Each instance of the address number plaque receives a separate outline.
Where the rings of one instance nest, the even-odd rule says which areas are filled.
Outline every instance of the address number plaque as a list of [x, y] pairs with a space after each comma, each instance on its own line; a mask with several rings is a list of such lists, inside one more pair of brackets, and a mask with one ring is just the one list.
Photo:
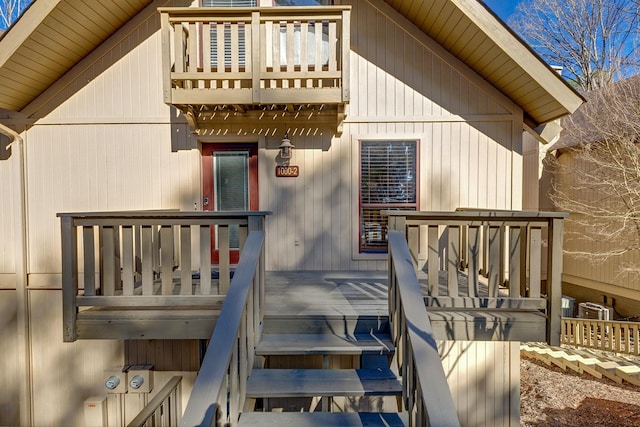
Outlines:
[[276, 166], [276, 177], [298, 177], [299, 175], [299, 166], [292, 166], [288, 165], [290, 166]]

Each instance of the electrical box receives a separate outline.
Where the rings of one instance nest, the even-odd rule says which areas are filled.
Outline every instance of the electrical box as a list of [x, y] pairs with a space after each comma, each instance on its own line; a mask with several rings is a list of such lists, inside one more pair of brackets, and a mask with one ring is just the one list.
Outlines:
[[132, 365], [127, 368], [128, 380], [128, 389], [129, 393], [150, 393], [153, 389], [153, 370], [152, 372], [153, 365]]
[[84, 425], [87, 427], [108, 427], [107, 408], [107, 404], [106, 397], [90, 397], [84, 401]]
[[127, 373], [123, 371], [123, 368], [113, 368], [115, 369], [106, 370], [104, 373], [104, 384], [107, 393], [114, 394], [123, 394], [127, 392]]

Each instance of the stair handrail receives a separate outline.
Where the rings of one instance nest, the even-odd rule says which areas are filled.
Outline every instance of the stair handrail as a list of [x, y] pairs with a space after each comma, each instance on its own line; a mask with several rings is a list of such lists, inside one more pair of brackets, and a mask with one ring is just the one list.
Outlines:
[[162, 411], [168, 414], [168, 418], [161, 424], [168, 426], [177, 426], [177, 420], [179, 419], [181, 410], [181, 388], [182, 376], [173, 376], [153, 398], [126, 427], [142, 427], [146, 425], [147, 421], [158, 414], [158, 410], [166, 404], [169, 405], [169, 411]]
[[236, 425], [246, 393], [246, 381], [251, 372], [255, 355], [255, 346], [259, 339], [264, 302], [264, 231], [251, 231], [248, 236], [219, 317], [180, 424], [181, 427], [204, 426]]
[[455, 427], [460, 425], [453, 399], [445, 374], [416, 274], [408, 245], [402, 232], [389, 230], [388, 235], [389, 289], [389, 313], [392, 326], [392, 338], [396, 347], [398, 366], [403, 379], [403, 401], [405, 409], [409, 414], [409, 426]]

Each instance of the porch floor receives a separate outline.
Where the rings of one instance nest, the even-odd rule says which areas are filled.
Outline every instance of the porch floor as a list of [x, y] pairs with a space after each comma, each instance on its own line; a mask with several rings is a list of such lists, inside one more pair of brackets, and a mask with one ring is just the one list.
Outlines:
[[[264, 333], [312, 333], [340, 329], [341, 333], [368, 333], [373, 330], [381, 331], [388, 326], [388, 277], [386, 271], [268, 271], [265, 280]], [[131, 308], [123, 310], [115, 310], [104, 307], [94, 307], [79, 311], [78, 319], [78, 337], [82, 339], [109, 338], [131, 339], [140, 338], [151, 339], [210, 338], [220, 310], [190, 310], [186, 307], [160, 311]], [[482, 340], [545, 341], [546, 321], [543, 313], [535, 310], [470, 309], [430, 309], [429, 314], [436, 340]], [[460, 294], [466, 293], [466, 276], [459, 272]], [[426, 297], [426, 275], [420, 273], [419, 280]], [[446, 292], [446, 278], [441, 277], [440, 284], [441, 293]], [[486, 286], [480, 286], [480, 294], [486, 293]], [[192, 286], [199, 287], [199, 280], [195, 279]], [[179, 294], [178, 286], [173, 292]], [[213, 290], [217, 287], [214, 279]]]
[[[269, 271], [266, 276], [266, 297], [264, 317], [265, 332], [283, 333], [300, 327], [296, 323], [304, 323], [303, 318], [321, 320], [335, 328], [335, 319], [341, 319], [350, 330], [362, 327], [371, 328], [374, 321], [381, 326], [388, 321], [388, 276], [386, 271]], [[546, 337], [546, 320], [543, 313], [534, 310], [470, 309], [446, 309], [430, 310], [429, 315], [436, 340], [493, 340], [516, 341], [544, 341]], [[461, 271], [458, 276], [461, 295], [467, 292], [466, 275]], [[427, 295], [427, 275], [421, 273], [418, 278], [424, 295]], [[441, 295], [447, 291], [446, 278], [442, 272], [439, 285]], [[486, 283], [480, 283], [479, 295], [489, 295]], [[506, 296], [506, 292], [502, 291], [501, 295]]]

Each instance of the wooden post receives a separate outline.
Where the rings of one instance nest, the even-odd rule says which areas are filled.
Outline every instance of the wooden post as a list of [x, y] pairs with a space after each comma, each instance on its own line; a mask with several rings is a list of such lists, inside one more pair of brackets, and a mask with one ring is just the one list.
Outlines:
[[154, 263], [154, 248], [153, 242], [154, 226], [143, 226], [141, 232], [141, 244], [142, 284], [142, 291], [143, 295], [153, 295]]
[[428, 226], [428, 260], [427, 258], [428, 266], [428, 289], [429, 295], [434, 296], [439, 295], [439, 250], [438, 233], [439, 231], [438, 226]]
[[502, 265], [501, 259], [503, 255], [502, 246], [502, 227], [498, 226], [490, 226], [488, 239], [489, 241], [488, 262], [489, 297], [497, 297], [500, 284]]
[[161, 15], [161, 43], [163, 55], [162, 56], [163, 89], [163, 101], [168, 104], [171, 103], [172, 84], [171, 81], [171, 27], [169, 21], [169, 14], [164, 11]]
[[[526, 255], [525, 251], [526, 247], [526, 227], [510, 227], [509, 232], [509, 296], [513, 298], [520, 298], [521, 287], [524, 287], [525, 282], [526, 264]], [[523, 292], [522, 294], [523, 298], [525, 295]]]
[[252, 100], [254, 104], [260, 103], [261, 97], [261, 89], [260, 85], [261, 79], [261, 73], [263, 65], [261, 60], [264, 56], [264, 52], [261, 48], [261, 42], [264, 38], [266, 31], [263, 30], [264, 26], [260, 24], [260, 12], [254, 10], [252, 14], [250, 31], [251, 33], [251, 44], [250, 51], [246, 53], [246, 58], [251, 57], [252, 93]]
[[84, 255], [84, 295], [89, 296], [96, 295], [95, 270], [95, 256], [94, 233], [94, 226], [85, 226], [82, 233], [83, 237]]
[[468, 275], [468, 297], [477, 297], [479, 294], [479, 255], [481, 243], [480, 242], [480, 230], [478, 226], [469, 226], [467, 234], [467, 241], [468, 247], [467, 251]]
[[62, 259], [62, 277], [63, 299], [63, 338], [64, 342], [71, 342], [76, 341], [77, 337], [76, 323], [77, 313], [76, 299], [78, 288], [77, 255], [77, 232], [71, 217], [65, 216], [61, 216], [61, 223]]
[[448, 296], [457, 297], [459, 296], [458, 281], [458, 270], [460, 263], [460, 227], [456, 225], [450, 225], [447, 227], [448, 237], [447, 262], [448, 292]]
[[563, 250], [563, 220], [554, 218], [550, 220], [549, 233], [549, 242], [548, 246], [549, 250], [547, 277], [548, 305], [547, 341], [550, 345], [557, 346], [560, 344], [561, 295], [562, 284]]
[[211, 291], [211, 232], [210, 225], [201, 225], [200, 228], [200, 293], [203, 295], [210, 295]]
[[191, 227], [188, 225], [182, 225], [180, 228], [180, 266], [181, 270], [180, 293], [182, 295], [192, 295], [192, 283], [191, 260]]
[[133, 246], [134, 242], [133, 235], [133, 226], [122, 226], [122, 242], [123, 246], [122, 257], [123, 275], [122, 279], [123, 283], [123, 295], [133, 295], [134, 289], [134, 273], [135, 269], [134, 265], [135, 263]]
[[342, 101], [347, 104], [350, 100], [350, 90], [349, 85], [350, 77], [350, 20], [351, 10], [346, 10], [342, 12], [342, 17], [341, 38], [342, 36], [341, 52], [342, 56], [341, 61], [342, 78], [341, 82], [342, 90]]
[[539, 298], [541, 289], [542, 245], [542, 230], [538, 227], [530, 229], [529, 250], [529, 282], [528, 297], [533, 298]]
[[218, 224], [218, 236], [219, 258], [219, 291], [221, 295], [225, 295], [228, 293], [230, 282], [230, 260], [229, 229], [228, 224]]

